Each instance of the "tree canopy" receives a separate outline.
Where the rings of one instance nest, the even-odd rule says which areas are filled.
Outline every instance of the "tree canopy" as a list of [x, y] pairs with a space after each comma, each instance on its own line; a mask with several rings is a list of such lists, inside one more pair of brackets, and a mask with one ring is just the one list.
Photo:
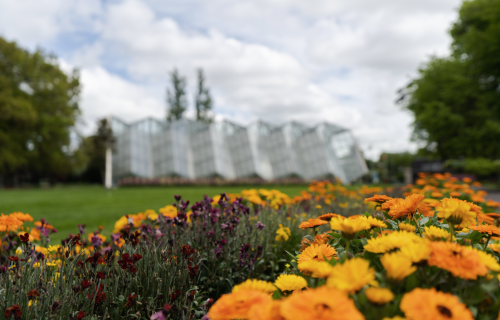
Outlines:
[[186, 89], [186, 79], [177, 73], [179, 72], [175, 69], [170, 73], [172, 85], [172, 89], [167, 89], [167, 99], [168, 109], [167, 120], [169, 121], [182, 119], [183, 115], [187, 108]]
[[199, 68], [197, 72], [198, 78], [198, 90], [195, 96], [195, 100], [196, 116], [198, 121], [209, 123], [213, 121], [212, 106], [213, 102], [210, 93], [209, 89], [205, 87], [205, 78], [204, 74], [203, 69]]
[[61, 70], [55, 57], [38, 50], [32, 53], [20, 47], [14, 42], [10, 42], [0, 37], [0, 176], [27, 175], [33, 177], [48, 177], [69, 172], [70, 133], [80, 113], [78, 102], [80, 90], [79, 73], [75, 70], [68, 74]]
[[454, 23], [450, 33], [453, 39], [450, 57], [434, 57], [419, 70], [419, 76], [410, 83], [401, 93], [400, 100], [415, 115], [413, 139], [425, 142], [425, 148], [443, 159], [466, 157], [471, 158], [482, 157], [492, 159], [500, 158], [500, 0], [473, 0], [464, 2], [460, 8], [458, 21]]

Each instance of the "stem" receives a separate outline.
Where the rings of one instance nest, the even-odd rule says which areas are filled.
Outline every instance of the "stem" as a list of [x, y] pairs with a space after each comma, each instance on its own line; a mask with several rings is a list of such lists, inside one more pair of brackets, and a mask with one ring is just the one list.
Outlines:
[[454, 225], [448, 221], [449, 227], [450, 227], [451, 235], [451, 242], [455, 241], [453, 239], [455, 231]]
[[415, 214], [413, 217], [415, 221], [418, 231], [418, 232], [421, 236], [423, 235], [418, 221], [417, 220]]
[[349, 252], [350, 244], [351, 240], [347, 240], [346, 238], [346, 260], [350, 259], [349, 258], [348, 254]]
[[483, 250], [486, 251], [489, 241], [492, 235], [488, 235], [486, 241], [486, 243], [484, 245]]

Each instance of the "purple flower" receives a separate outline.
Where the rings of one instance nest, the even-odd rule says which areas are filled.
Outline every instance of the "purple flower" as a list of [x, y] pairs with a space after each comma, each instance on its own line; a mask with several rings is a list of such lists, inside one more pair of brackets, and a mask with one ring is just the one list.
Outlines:
[[81, 235], [82, 235], [86, 232], [85, 231], [86, 224], [80, 225], [82, 224], [78, 224], [78, 228]]
[[262, 230], [265, 226], [266, 225], [262, 224], [259, 220], [255, 225], [256, 226], [258, 230]]
[[222, 223], [221, 225], [222, 229], [226, 229], [230, 227], [229, 224], [230, 223]]
[[118, 233], [112, 233], [111, 236], [112, 241], [115, 242], [119, 240], [120, 238], [120, 234]]
[[96, 247], [101, 246], [102, 244], [102, 239], [97, 236], [97, 232], [93, 237], [92, 235], [91, 242], [94, 247]]

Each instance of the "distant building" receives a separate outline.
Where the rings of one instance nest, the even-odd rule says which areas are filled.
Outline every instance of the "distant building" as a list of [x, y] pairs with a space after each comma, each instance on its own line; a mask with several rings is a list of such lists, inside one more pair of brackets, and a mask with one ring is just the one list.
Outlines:
[[307, 180], [331, 177], [336, 177], [345, 183], [351, 182], [368, 172], [365, 162], [354, 138], [349, 130], [333, 124], [325, 123], [312, 127], [296, 122], [290, 122], [280, 126], [276, 126], [260, 121], [245, 127], [229, 121], [225, 121], [208, 124], [185, 119], [172, 122], [163, 122], [150, 118], [128, 124], [115, 117], [111, 119], [113, 132], [117, 140], [116, 147], [113, 154], [113, 178], [115, 182], [122, 178], [134, 176], [147, 178], [168, 177], [184, 177], [188, 178], [219, 177], [230, 179], [249, 177], [259, 177], [265, 179], [273, 179], [291, 177], [300, 177]]

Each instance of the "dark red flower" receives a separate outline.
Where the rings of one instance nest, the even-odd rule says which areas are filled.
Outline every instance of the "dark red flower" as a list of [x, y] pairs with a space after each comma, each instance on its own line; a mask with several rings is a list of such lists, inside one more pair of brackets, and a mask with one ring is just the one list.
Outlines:
[[129, 271], [135, 275], [138, 269], [137, 270], [136, 266], [133, 265], [129, 267]]
[[181, 291], [180, 290], [176, 290], [174, 293], [173, 291], [171, 295], [170, 293], [170, 297], [172, 303], [173, 302], [181, 295]]
[[127, 298], [127, 304], [126, 302], [125, 306], [130, 307], [131, 307], [137, 296], [137, 294], [129, 294]]
[[193, 267], [189, 265], [188, 266], [189, 273], [192, 279], [198, 272], [199, 270], [199, 265], [197, 265]]
[[105, 278], [105, 274], [102, 272], [98, 272], [97, 275], [98, 278], [103, 279]]
[[122, 253], [122, 259], [117, 261], [117, 262], [120, 266], [123, 269], [127, 269], [128, 265], [133, 265], [134, 261], [130, 256], [128, 253], [124, 253], [123, 255]]
[[82, 268], [84, 267], [84, 262], [80, 260], [80, 261], [77, 262], [77, 265]]
[[80, 320], [87, 316], [87, 315], [88, 314], [83, 311], [79, 311], [76, 317], [75, 316], [75, 320]]
[[29, 242], [29, 235], [27, 232], [23, 234], [20, 234], [20, 238], [21, 242], [25, 242], [23, 243]]
[[14, 315], [16, 319], [20, 319], [22, 312], [20, 305], [12, 305], [12, 306], [6, 309], [4, 313], [5, 317], [8, 318], [12, 315]]
[[138, 261], [142, 259], [142, 256], [139, 254], [133, 254], [133, 257], [134, 261]]
[[35, 289], [31, 289], [27, 294], [28, 297], [32, 297], [33, 298], [37, 296], [40, 296], [40, 293]]
[[91, 282], [89, 282], [89, 281], [85, 279], [83, 280], [81, 285], [82, 289], [83, 290], [91, 286]]

